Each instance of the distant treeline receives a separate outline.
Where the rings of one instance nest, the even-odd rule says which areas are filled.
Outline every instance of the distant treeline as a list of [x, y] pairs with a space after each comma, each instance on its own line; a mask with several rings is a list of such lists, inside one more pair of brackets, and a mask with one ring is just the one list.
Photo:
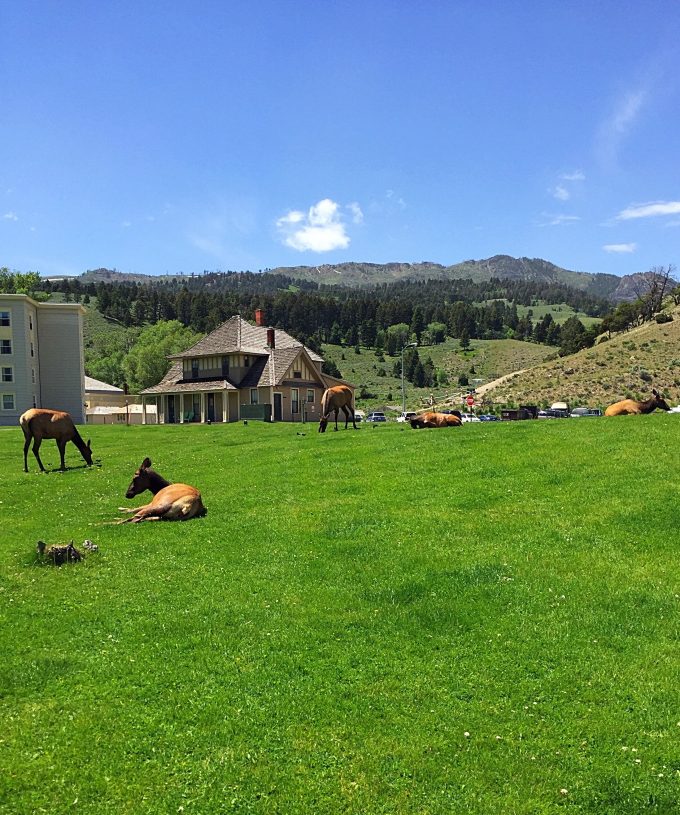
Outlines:
[[299, 282], [281, 275], [232, 272], [155, 283], [83, 283], [77, 278], [43, 284], [46, 288], [63, 292], [67, 300], [88, 300], [96, 296], [98, 311], [126, 326], [139, 326], [175, 319], [195, 331], [208, 333], [235, 313], [251, 319], [256, 308], [263, 308], [268, 324], [284, 329], [313, 349], [318, 350], [322, 343], [342, 343], [351, 346], [381, 347], [392, 355], [387, 328], [405, 323], [421, 344], [442, 342], [448, 336], [464, 340], [512, 338], [551, 344], [568, 354], [592, 344], [596, 333], [573, 318], [560, 328], [549, 315], [534, 323], [530, 315], [519, 316], [517, 305], [531, 307], [539, 302], [562, 303], [594, 317], [605, 315], [612, 308], [607, 302], [562, 284], [494, 279], [482, 282], [460, 279], [445, 281], [434, 280], [422, 282], [406, 281], [382, 285], [369, 289], [352, 289]]

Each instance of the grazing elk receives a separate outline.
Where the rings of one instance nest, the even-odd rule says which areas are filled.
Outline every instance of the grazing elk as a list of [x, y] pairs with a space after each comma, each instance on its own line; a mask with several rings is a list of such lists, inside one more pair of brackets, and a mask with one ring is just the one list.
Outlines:
[[657, 391], [653, 389], [651, 398], [645, 401], [638, 401], [631, 399], [626, 399], [615, 403], [609, 406], [605, 411], [605, 416], [631, 415], [647, 414], [652, 412], [658, 408], [666, 411], [670, 411], [670, 407]]
[[135, 523], [147, 520], [184, 520], [205, 515], [207, 511], [202, 502], [200, 493], [195, 487], [180, 483], [171, 484], [151, 468], [151, 460], [147, 457], [135, 473], [126, 493], [126, 498], [130, 499], [148, 489], [155, 495], [150, 503], [134, 509], [119, 507], [121, 512], [134, 513], [133, 517], [121, 520], [117, 523]]
[[33, 440], [33, 452], [42, 472], [46, 472], [39, 455], [40, 446], [43, 439], [55, 439], [59, 450], [61, 462], [61, 470], [65, 471], [65, 448], [68, 441], [72, 441], [80, 452], [87, 465], [91, 466], [93, 462], [89, 439], [86, 445], [74, 424], [70, 415], [66, 412], [34, 408], [22, 413], [19, 422], [25, 437], [24, 452], [24, 471], [28, 473], [27, 455], [31, 440]]
[[462, 425], [462, 420], [459, 414], [455, 413], [450, 414], [434, 412], [424, 412], [412, 418], [410, 422], [412, 428], [416, 429], [423, 428], [458, 427]]
[[319, 425], [318, 432], [325, 432], [328, 422], [329, 415], [334, 411], [335, 417], [335, 430], [338, 431], [338, 414], [341, 409], [344, 413], [346, 418], [345, 429], [347, 429], [349, 419], [352, 418], [353, 428], [357, 429], [354, 410], [352, 403], [353, 397], [352, 391], [347, 385], [340, 385], [326, 389], [322, 397], [321, 404], [321, 417]]

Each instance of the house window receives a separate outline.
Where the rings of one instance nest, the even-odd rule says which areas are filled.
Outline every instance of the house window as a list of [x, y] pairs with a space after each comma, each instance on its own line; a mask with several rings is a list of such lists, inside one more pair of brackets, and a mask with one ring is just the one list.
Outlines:
[[308, 389], [307, 392], [307, 403], [314, 403], [314, 390], [312, 389]]
[[36, 380], [35, 375], [35, 370], [33, 367], [31, 370], [32, 384], [35, 384]]
[[11, 325], [10, 312], [8, 311], [0, 311], [0, 327], [8, 327]]
[[15, 405], [14, 394], [8, 394], [6, 393], [2, 395], [2, 410], [15, 410]]
[[291, 410], [292, 414], [299, 414], [299, 389], [295, 388], [291, 388]]
[[293, 378], [300, 379], [302, 378], [302, 373], [303, 372], [295, 370], [297, 371], [293, 371]]
[[192, 419], [193, 422], [201, 422], [201, 399], [200, 394], [193, 394], [192, 407], [193, 416]]
[[4, 354], [7, 355], [12, 354], [12, 343], [10, 339], [4, 339], [0, 341], [0, 354]]
[[253, 388], [251, 389], [250, 390], [250, 404], [253, 405], [257, 405], [259, 402], [259, 395], [258, 390], [257, 388]]
[[13, 382], [13, 369], [10, 365], [9, 367], [2, 367], [2, 373], [1, 378], [2, 382]]
[[244, 358], [244, 367], [249, 367], [250, 365], [250, 357], [247, 355], [245, 355]]
[[30, 356], [33, 357], [34, 355], [34, 346], [32, 341], [30, 344]]
[[192, 379], [197, 379], [199, 375], [199, 363], [198, 359], [192, 359], [191, 364]]
[[33, 331], [33, 324], [32, 315], [29, 315], [29, 330]]
[[222, 373], [222, 378], [227, 378], [229, 375], [229, 356], [223, 356], [221, 361]]

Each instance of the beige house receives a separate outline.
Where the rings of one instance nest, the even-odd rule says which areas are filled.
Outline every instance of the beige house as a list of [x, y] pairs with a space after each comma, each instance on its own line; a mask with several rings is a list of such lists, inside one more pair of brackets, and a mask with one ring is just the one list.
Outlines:
[[[86, 418], [88, 424], [141, 424], [143, 419], [142, 402], [141, 396], [137, 394], [129, 394], [123, 389], [85, 375], [84, 379], [85, 391]], [[146, 417], [147, 423], [156, 423], [156, 412], [155, 405], [146, 405]]]
[[68, 411], [76, 424], [85, 422], [84, 397], [83, 316], [86, 310], [79, 304], [55, 303], [40, 303], [23, 294], [0, 294], [0, 425], [16, 425], [21, 414], [29, 408], [40, 407]]
[[339, 383], [350, 384], [322, 373], [323, 359], [283, 331], [265, 327], [262, 312], [257, 310], [255, 326], [237, 316], [232, 317], [188, 350], [170, 357], [172, 366], [160, 384], [141, 391], [144, 407], [151, 396], [155, 397], [159, 423], [214, 422], [232, 422], [244, 419], [260, 419], [266, 421], [319, 421], [321, 396], [326, 388]]

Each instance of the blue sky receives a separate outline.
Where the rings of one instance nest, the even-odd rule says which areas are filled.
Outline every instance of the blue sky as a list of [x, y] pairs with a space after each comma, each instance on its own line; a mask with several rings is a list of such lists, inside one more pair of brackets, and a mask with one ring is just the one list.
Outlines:
[[680, 261], [680, 9], [678, 2], [457, 2], [360, 0], [176, 2], [8, 2], [0, 6], [0, 266], [46, 274], [78, 273], [101, 266], [151, 274], [365, 261], [433, 261], [448, 264], [500, 254], [544, 258], [568, 269], [626, 274]]

